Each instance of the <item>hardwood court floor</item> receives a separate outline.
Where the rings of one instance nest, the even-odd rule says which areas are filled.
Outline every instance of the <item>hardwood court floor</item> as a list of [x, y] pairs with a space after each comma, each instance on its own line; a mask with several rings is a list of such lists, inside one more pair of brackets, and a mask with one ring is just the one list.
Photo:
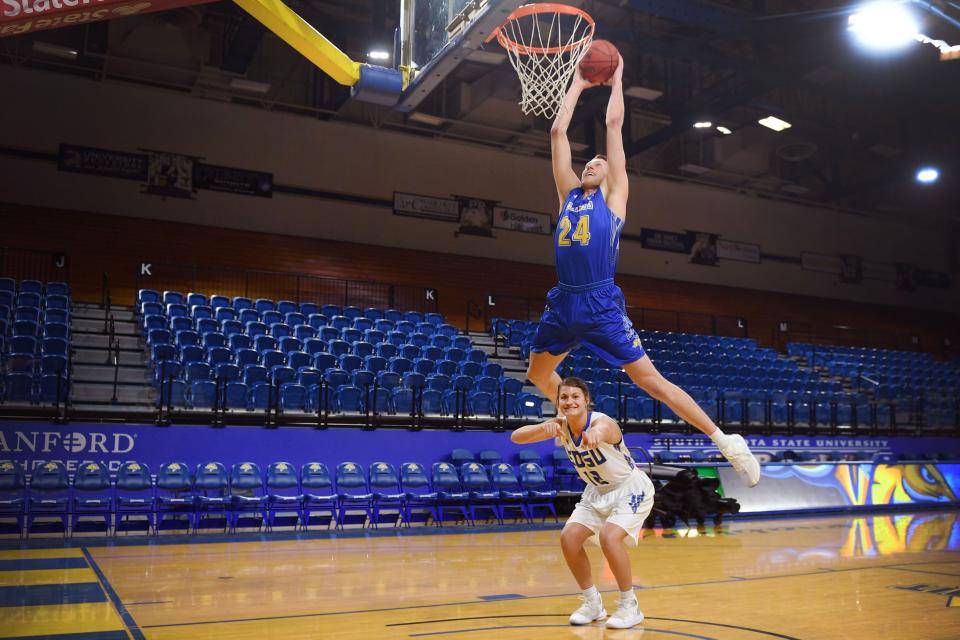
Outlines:
[[[576, 587], [563, 562], [558, 545], [558, 530], [501, 531], [434, 535], [403, 535], [123, 546], [86, 546], [77, 538], [74, 548], [0, 551], [0, 633], [0, 637], [92, 633], [75, 638], [217, 639], [238, 638], [476, 638], [519, 639], [556, 638], [609, 639], [664, 638], [718, 640], [897, 638], [955, 640], [960, 637], [960, 520], [955, 510], [897, 515], [756, 520], [726, 523], [720, 531], [649, 532], [632, 555], [639, 600], [647, 618], [642, 628], [614, 632], [598, 624], [577, 628], [567, 626], [567, 616], [578, 604]], [[615, 609], [616, 586], [597, 549], [589, 551], [608, 611]]]

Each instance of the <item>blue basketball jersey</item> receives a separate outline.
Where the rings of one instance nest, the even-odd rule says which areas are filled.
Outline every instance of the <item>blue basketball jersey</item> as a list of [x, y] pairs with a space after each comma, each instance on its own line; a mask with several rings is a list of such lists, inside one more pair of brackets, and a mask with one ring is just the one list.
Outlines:
[[616, 269], [619, 251], [619, 241], [623, 223], [607, 206], [600, 188], [588, 196], [580, 186], [571, 190], [561, 210], [555, 236], [556, 266], [560, 283], [577, 287], [613, 280]]

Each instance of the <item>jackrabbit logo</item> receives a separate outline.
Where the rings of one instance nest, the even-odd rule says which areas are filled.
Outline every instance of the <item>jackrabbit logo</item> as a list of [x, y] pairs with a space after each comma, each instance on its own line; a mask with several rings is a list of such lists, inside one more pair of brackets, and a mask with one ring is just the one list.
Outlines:
[[645, 492], [638, 495], [630, 495], [630, 505], [632, 509], [633, 513], [637, 513], [638, 509], [644, 500], [645, 496]]

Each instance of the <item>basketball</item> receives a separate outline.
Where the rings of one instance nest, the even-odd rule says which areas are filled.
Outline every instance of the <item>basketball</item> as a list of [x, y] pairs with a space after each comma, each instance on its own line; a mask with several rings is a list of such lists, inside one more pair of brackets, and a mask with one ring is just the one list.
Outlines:
[[606, 40], [595, 40], [579, 63], [580, 72], [587, 81], [594, 83], [604, 83], [614, 74], [619, 62], [619, 53], [616, 47], [610, 42]]

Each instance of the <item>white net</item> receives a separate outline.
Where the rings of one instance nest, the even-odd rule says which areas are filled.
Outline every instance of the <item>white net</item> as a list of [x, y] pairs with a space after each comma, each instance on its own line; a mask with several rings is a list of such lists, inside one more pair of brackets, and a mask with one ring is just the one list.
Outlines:
[[593, 21], [583, 12], [571, 13], [556, 11], [538, 11], [523, 15], [513, 15], [502, 25], [498, 34], [498, 41], [507, 50], [510, 61], [520, 78], [522, 93], [520, 104], [523, 113], [543, 116], [552, 119], [560, 108], [565, 92], [576, 66], [589, 47], [593, 37], [594, 27]]

